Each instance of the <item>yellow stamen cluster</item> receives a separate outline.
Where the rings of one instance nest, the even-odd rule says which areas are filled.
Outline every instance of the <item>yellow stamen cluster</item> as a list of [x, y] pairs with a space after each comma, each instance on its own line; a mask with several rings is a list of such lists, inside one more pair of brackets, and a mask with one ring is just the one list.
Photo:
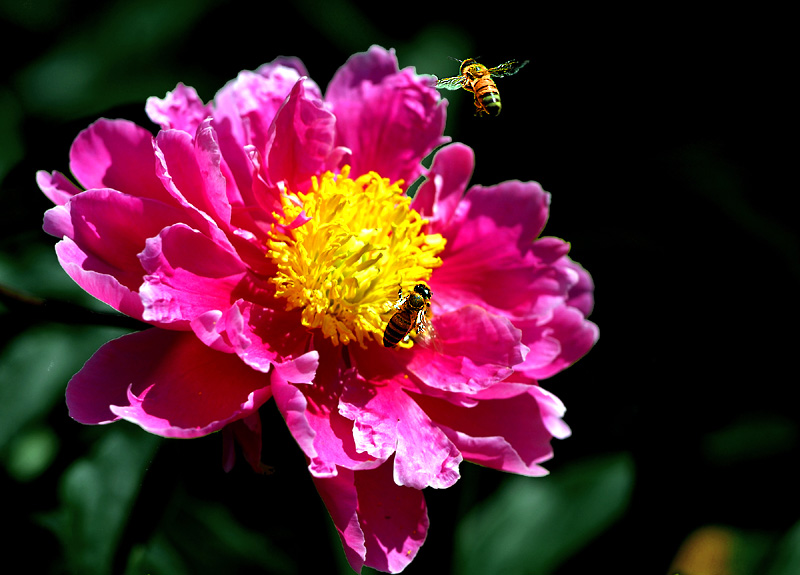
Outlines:
[[[275, 214], [277, 221], [271, 230], [267, 254], [279, 268], [273, 279], [277, 295], [287, 299], [287, 309], [302, 308], [302, 322], [306, 327], [319, 329], [337, 345], [346, 345], [353, 341], [364, 347], [368, 338], [381, 342], [391, 303], [395, 302], [399, 286], [407, 293], [415, 284], [429, 279], [432, 269], [442, 265], [438, 253], [444, 249], [445, 239], [438, 234], [424, 234], [421, 229], [427, 223], [410, 205], [411, 199], [403, 193], [399, 182], [392, 183], [373, 172], [351, 179], [346, 165], [338, 175], [327, 172], [318, 179], [313, 177], [311, 189], [306, 193], [288, 191], [282, 195], [283, 214]], [[296, 227], [290, 226], [303, 212], [308, 221]]]

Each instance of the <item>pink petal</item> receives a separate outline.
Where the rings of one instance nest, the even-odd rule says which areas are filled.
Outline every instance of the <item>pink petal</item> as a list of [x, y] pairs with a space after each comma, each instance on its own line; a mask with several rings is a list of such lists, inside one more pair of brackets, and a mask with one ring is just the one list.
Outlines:
[[476, 306], [467, 306], [460, 309], [436, 315], [433, 322], [436, 333], [435, 348], [415, 346], [408, 361], [407, 369], [430, 387], [444, 390], [472, 393], [490, 386], [510, 375], [514, 366], [522, 361], [527, 350], [521, 343], [521, 332], [505, 317], [491, 314]]
[[159, 125], [164, 130], [173, 129], [185, 131], [190, 134], [194, 134], [201, 122], [211, 115], [211, 107], [204, 104], [197, 94], [194, 88], [186, 86], [180, 82], [173, 91], [167, 93], [164, 99], [153, 97], [147, 99], [145, 110], [150, 120]]
[[155, 236], [164, 228], [180, 220], [184, 215], [183, 211], [154, 200], [129, 196], [113, 190], [92, 189], [73, 197], [67, 205], [73, 228], [73, 234], [71, 238], [88, 257], [82, 266], [89, 271], [96, 271], [113, 275], [129, 289], [136, 290], [142, 282], [143, 270], [137, 255], [144, 249], [146, 239]]
[[229, 424], [222, 430], [223, 436], [223, 468], [227, 473], [232, 469], [235, 462], [235, 452], [234, 441], [240, 445], [244, 458], [254, 471], [258, 473], [268, 473], [271, 469], [261, 462], [262, 440], [262, 428], [258, 410], [250, 415]]
[[129, 121], [100, 119], [81, 132], [73, 143], [70, 152], [70, 169], [78, 181], [86, 188], [112, 188], [133, 196], [164, 201], [169, 197], [155, 174], [155, 160], [152, 135], [146, 130]]
[[57, 205], [63, 205], [73, 196], [83, 191], [72, 183], [69, 179], [59, 172], [54, 171], [50, 173], [41, 170], [36, 173], [37, 183], [44, 194]]
[[359, 471], [343, 470], [334, 478], [314, 478], [315, 484], [330, 513], [344, 546], [345, 554], [351, 567], [358, 573], [364, 565], [384, 572], [399, 573], [413, 560], [426, 538], [429, 524], [424, 497], [420, 490], [396, 485], [392, 479], [391, 463], [387, 463], [375, 469]]
[[[267, 175], [263, 165], [271, 127], [275, 117], [293, 88], [302, 78], [297, 69], [303, 66], [295, 59], [280, 58], [271, 64], [265, 65], [256, 72], [241, 72], [237, 78], [226, 85], [215, 97], [213, 125], [218, 135], [220, 148], [230, 173], [228, 191], [228, 197], [233, 206], [243, 208], [232, 214], [232, 223], [256, 233], [254, 223], [267, 218], [266, 230], [268, 230], [276, 199], [258, 189], [265, 184], [262, 179]], [[306, 79], [301, 82], [312, 100], [320, 91], [312, 81]], [[267, 213], [252, 212], [260, 207]]]
[[310, 98], [305, 94], [304, 82], [298, 81], [277, 114], [274, 121], [269, 128], [266, 145], [263, 149], [263, 155], [266, 159], [266, 169], [272, 184], [285, 181], [291, 190], [305, 190], [312, 175], [319, 174], [325, 167], [329, 167], [327, 160], [333, 151], [335, 117], [323, 107], [321, 100]]
[[312, 479], [333, 521], [335, 527], [341, 539], [346, 558], [353, 570], [360, 574], [365, 562], [367, 551], [365, 544], [365, 535], [361, 528], [358, 513], [358, 495], [355, 485], [355, 472], [349, 469], [340, 469], [337, 474], [329, 477], [316, 477], [312, 475]]
[[[233, 305], [225, 312], [215, 309], [210, 310], [195, 317], [190, 323], [192, 330], [203, 343], [212, 349], [226, 353], [236, 353], [236, 349], [246, 349], [253, 343], [244, 334], [244, 324], [242, 315], [238, 305]], [[265, 365], [254, 366], [251, 362], [244, 361], [250, 366], [265, 373], [269, 371], [271, 364], [267, 361]]]
[[445, 105], [433, 85], [433, 79], [417, 76], [410, 67], [399, 72], [393, 50], [388, 51], [374, 45], [368, 52], [354, 55], [335, 75], [328, 87], [326, 98], [336, 116], [337, 144], [350, 149], [353, 153], [349, 160], [354, 176], [373, 171], [392, 181], [403, 180], [409, 186], [422, 172], [421, 161], [430, 151], [450, 140], [442, 135], [445, 121]]
[[291, 433], [309, 460], [309, 470], [314, 477], [333, 477], [337, 472], [337, 466], [354, 469], [375, 467], [383, 461], [366, 454], [357, 452], [353, 439], [353, 422], [338, 413], [338, 397], [341, 393], [343, 368], [329, 359], [337, 356], [332, 353], [320, 352], [321, 361], [314, 383], [296, 385], [286, 380], [280, 370], [273, 370], [271, 378], [273, 392], [277, 406], [284, 418]]
[[70, 238], [74, 237], [74, 229], [71, 218], [69, 204], [67, 203], [63, 205], [58, 205], [46, 211], [44, 216], [43, 229], [46, 233], [58, 238]]
[[391, 461], [375, 469], [355, 472], [355, 485], [358, 495], [358, 513], [364, 533], [367, 552], [365, 565], [381, 571], [392, 573], [400, 573], [414, 558], [426, 539], [429, 523], [423, 491], [399, 485], [392, 478]]
[[570, 268], [578, 275], [578, 281], [569, 288], [568, 294], [567, 305], [577, 309], [586, 317], [590, 315], [594, 306], [594, 284], [590, 275], [581, 265], [567, 257], [562, 258], [562, 265]]
[[278, 302], [273, 301], [266, 307], [256, 303], [239, 300], [235, 305], [241, 315], [241, 333], [230, 330], [226, 333], [233, 341], [248, 341], [248, 346], [234, 345], [234, 350], [249, 366], [265, 372], [271, 364], [280, 372], [283, 378], [294, 383], [312, 383], [315, 379], [319, 361], [319, 353], [315, 350], [308, 351], [310, 342], [308, 331], [300, 321], [300, 310], [285, 311], [280, 309]]
[[477, 225], [481, 227], [488, 224], [488, 230], [505, 229], [513, 231], [519, 251], [523, 252], [540, 235], [547, 221], [550, 201], [550, 194], [544, 191], [537, 182], [508, 181], [490, 187], [476, 186], [469, 189], [465, 197], [468, 208], [465, 218], [465, 226]]
[[144, 309], [139, 294], [129, 288], [126, 284], [133, 284], [141, 279], [141, 273], [122, 273], [118, 270], [109, 267], [83, 251], [70, 238], [64, 238], [55, 248], [59, 262], [68, 275], [89, 294], [124, 314], [142, 320]]
[[539, 405], [539, 410], [544, 424], [548, 431], [557, 439], [565, 439], [571, 435], [571, 429], [563, 420], [566, 409], [560, 399], [548, 391], [536, 385], [532, 390], [536, 398]]
[[[279, 56], [271, 62], [260, 66], [255, 72], [271, 82], [273, 86], [273, 90], [278, 93], [288, 93], [301, 77], [306, 77], [309, 75], [304, 65], [300, 59], [296, 57]], [[317, 84], [311, 80], [306, 78], [305, 83], [305, 88], [310, 92], [310, 96], [321, 101], [322, 97], [321, 92]]]
[[405, 392], [399, 385], [388, 382], [378, 386], [361, 378], [352, 377], [347, 379], [340, 401], [340, 413], [354, 421], [353, 431], [357, 449], [369, 453], [378, 459], [385, 459], [396, 450], [394, 471], [395, 483], [422, 490], [426, 487], [445, 488], [454, 484], [460, 478], [458, 467], [462, 457], [450, 441]]
[[67, 390], [67, 403], [72, 417], [81, 422], [90, 424], [105, 423], [121, 418], [134, 422], [149, 432], [167, 437], [198, 437], [218, 430], [231, 422], [254, 413], [271, 395], [267, 376], [249, 368], [234, 355], [216, 352], [203, 345], [190, 333], [151, 329], [121, 337], [104, 345], [70, 381]]
[[553, 436], [561, 438], [569, 435], [569, 429], [560, 419], [564, 412], [563, 405], [555, 397], [535, 385], [520, 383], [502, 382], [473, 396], [477, 403], [472, 407], [462, 407], [444, 399], [414, 395], [416, 401], [457, 446], [465, 459], [485, 466], [509, 472], [534, 476], [544, 475], [548, 472], [537, 464], [552, 458], [550, 442]]
[[147, 240], [145, 248], [140, 255], [141, 264], [147, 274], [139, 291], [145, 308], [144, 315], [145, 321], [168, 323], [184, 321], [188, 322], [210, 310], [225, 310], [238, 298], [233, 294], [243, 282], [247, 270], [237, 256], [204, 235], [180, 223], [165, 228], [156, 236]]
[[162, 131], [157, 135], [155, 146], [157, 163], [156, 172], [166, 189], [180, 207], [187, 211], [186, 221], [210, 236], [217, 238], [223, 237], [216, 227], [226, 228], [230, 225], [231, 208], [226, 195], [226, 180], [221, 171], [221, 155], [214, 131], [209, 122], [202, 122], [195, 140], [187, 133], [177, 130]]
[[216, 125], [228, 124], [232, 135], [241, 147], [251, 143], [260, 151], [264, 150], [268, 131], [278, 111], [293, 88], [302, 77], [296, 69], [282, 66], [263, 67], [259, 72], [243, 71], [218, 92], [214, 101], [214, 117]]
[[455, 217], [451, 218], [447, 227], [441, 230], [448, 238], [448, 248], [457, 253], [481, 240], [491, 240], [492, 236], [501, 234], [500, 240], [492, 243], [498, 244], [510, 241], [518, 253], [525, 253], [540, 234], [547, 220], [550, 197], [536, 182], [509, 181], [490, 187], [474, 186], [468, 190], [457, 210]]
[[546, 353], [530, 353], [524, 362], [515, 368], [529, 377], [537, 379], [547, 378], [561, 371], [581, 358], [591, 349], [598, 339], [600, 332], [594, 323], [586, 319], [581, 312], [573, 308], [562, 306], [553, 311], [551, 319], [546, 324], [538, 325], [533, 321], [516, 321], [517, 326], [523, 330], [523, 340], [530, 345], [532, 350], [539, 352], [546, 349]]
[[479, 305], [496, 313], [516, 317], [545, 313], [563, 302], [568, 288], [577, 278], [574, 271], [552, 264], [569, 250], [569, 245], [556, 238], [545, 238], [534, 242], [546, 218], [549, 196], [536, 183], [507, 182], [494, 188], [471, 188], [447, 227], [440, 230], [449, 242], [442, 254], [443, 266], [437, 270], [431, 281], [431, 287], [436, 297], [436, 302], [446, 303], [447, 310], [469, 304]]
[[326, 100], [346, 100], [362, 83], [379, 84], [387, 77], [397, 73], [399, 69], [394, 49], [387, 50], [379, 46], [373, 45], [365, 52], [355, 54], [348, 58], [347, 62], [337, 71], [328, 86], [326, 93]]
[[300, 322], [299, 311], [280, 311], [270, 307], [266, 308], [240, 299], [226, 311], [211, 310], [195, 318], [190, 325], [202, 342], [213, 349], [236, 354], [251, 368], [267, 373], [273, 368], [279, 372], [282, 379], [296, 383], [312, 383], [319, 363], [319, 354], [316, 350], [308, 351], [309, 335]]
[[459, 143], [454, 143], [442, 147], [434, 156], [432, 165], [426, 179], [418, 189], [410, 206], [421, 214], [429, 222], [427, 232], [436, 233], [447, 227], [457, 208], [466, 189], [474, 168], [474, 153], [471, 148]]

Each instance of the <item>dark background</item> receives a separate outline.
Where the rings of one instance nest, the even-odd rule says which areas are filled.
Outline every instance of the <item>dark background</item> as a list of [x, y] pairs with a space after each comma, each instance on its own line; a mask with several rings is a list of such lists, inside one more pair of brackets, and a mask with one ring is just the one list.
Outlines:
[[[162, 96], [179, 82], [194, 86], [206, 102], [242, 69], [253, 69], [281, 54], [299, 56], [322, 89], [348, 56], [375, 43], [395, 48], [401, 65], [443, 77], [457, 74], [455, 58], [477, 57], [490, 67], [512, 58], [532, 61], [518, 75], [498, 80], [504, 107], [498, 119], [474, 118], [468, 92], [449, 92], [447, 134], [476, 150], [475, 183], [487, 185], [510, 179], [537, 180], [552, 194], [551, 217], [545, 232], [572, 242], [572, 257], [589, 269], [596, 283], [595, 320], [601, 339], [585, 359], [541, 385], [564, 400], [573, 437], [555, 443], [555, 458], [548, 464], [553, 480], [584, 462], [624, 457], [632, 486], [609, 520], [551, 567], [553, 573], [666, 573], [681, 543], [698, 527], [715, 525], [736, 537], [734, 572], [779, 572], [772, 561], [800, 516], [795, 467], [798, 443], [795, 391], [800, 251], [796, 222], [797, 41], [787, 13], [665, 4], [629, 9], [532, 6], [493, 2], [476, 9], [463, 4], [272, 3], [163, 1], [109, 2], [100, 8], [69, 0], [2, 3], [0, 45], [4, 54], [0, 90], [0, 230], [0, 285], [18, 294], [55, 299], [45, 306], [4, 296], [0, 393], [10, 414], [18, 392], [36, 385], [29, 367], [9, 368], [24, 348], [34, 361], [46, 362], [53, 336], [77, 343], [61, 352], [77, 369], [108, 335], [77, 346], [86, 324], [126, 326], [116, 319], [81, 311], [87, 303], [57, 266], [51, 239], [41, 231], [42, 212], [50, 206], [35, 184], [36, 169], [68, 171], [68, 147], [78, 132], [99, 116], [124, 117], [155, 130], [143, 112], [147, 96]], [[246, 532], [263, 534], [288, 557], [288, 572], [329, 572], [342, 556], [302, 458], [273, 405], [262, 412], [267, 438], [263, 459], [279, 468], [275, 476], [255, 476], [242, 461], [227, 475], [220, 470], [220, 435], [189, 442], [169, 440], [144, 449], [140, 489], [114, 555], [114, 572], [123, 572], [140, 546], [196, 556], [164, 559], [207, 567], [208, 572], [260, 572], [236, 548], [249, 542], [245, 533], [228, 541], [195, 527], [220, 503]], [[62, 401], [67, 372], [31, 417], [0, 437], [2, 491], [12, 503], [16, 538], [4, 541], [9, 553], [33, 553], [45, 572], [67, 572], [63, 551], [47, 517], [65, 506], [64, 475], [116, 428], [134, 445], [154, 441], [126, 423], [87, 429], [69, 419]], [[459, 526], [473, 507], [490, 500], [508, 476], [464, 463], [462, 481], [450, 490], [425, 492], [432, 524], [428, 541], [406, 573], [457, 572], [453, 558]], [[43, 433], [46, 457], [26, 475], [13, 470], [21, 449], [15, 439]]]

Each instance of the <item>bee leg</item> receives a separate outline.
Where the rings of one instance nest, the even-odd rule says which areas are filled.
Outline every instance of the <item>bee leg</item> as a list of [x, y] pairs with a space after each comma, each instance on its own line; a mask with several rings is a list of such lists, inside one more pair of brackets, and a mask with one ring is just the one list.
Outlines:
[[398, 294], [398, 298], [396, 302], [392, 305], [396, 310], [400, 310], [402, 306], [403, 302], [402, 290], [402, 286], [399, 286]]

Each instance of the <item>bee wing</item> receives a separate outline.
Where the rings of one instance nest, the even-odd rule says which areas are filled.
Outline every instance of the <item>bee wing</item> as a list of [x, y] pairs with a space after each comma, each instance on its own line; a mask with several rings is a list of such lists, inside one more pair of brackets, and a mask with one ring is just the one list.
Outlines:
[[511, 60], [496, 67], [488, 69], [490, 74], [495, 77], [502, 77], [516, 74], [520, 69], [529, 63], [529, 59], [522, 62]]
[[422, 310], [418, 311], [415, 323], [415, 328], [416, 332], [420, 335], [424, 333], [429, 330], [431, 326], [428, 315], [427, 308], [423, 308]]
[[437, 333], [431, 324], [428, 324], [424, 330], [422, 331], [417, 330], [417, 334], [414, 338], [415, 343], [421, 346], [421, 347], [430, 349], [437, 353], [442, 353], [442, 345]]
[[436, 84], [436, 88], [439, 89], [456, 90], [462, 88], [465, 84], [465, 77], [462, 75], [438, 80]]
[[437, 333], [430, 321], [431, 318], [430, 309], [426, 307], [418, 312], [416, 324], [416, 335], [413, 340], [422, 347], [429, 348], [440, 353], [442, 348], [441, 343], [437, 336]]

